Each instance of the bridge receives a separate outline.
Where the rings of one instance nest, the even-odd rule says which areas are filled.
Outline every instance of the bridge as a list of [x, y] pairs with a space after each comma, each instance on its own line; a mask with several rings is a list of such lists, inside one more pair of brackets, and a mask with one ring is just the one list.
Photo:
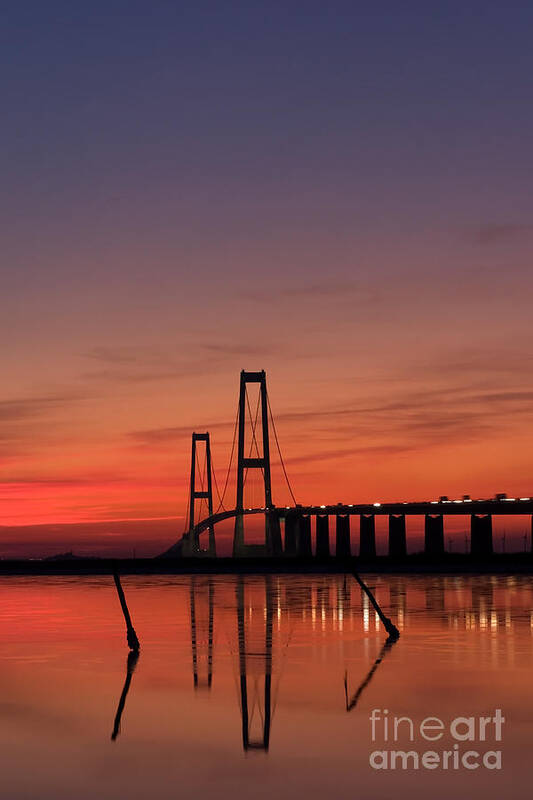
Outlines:
[[[351, 556], [350, 518], [359, 516], [359, 557], [372, 558], [376, 556], [375, 517], [388, 516], [388, 555], [401, 558], [407, 554], [406, 516], [424, 517], [424, 548], [427, 555], [437, 556], [444, 553], [444, 517], [462, 516], [470, 519], [470, 553], [480, 556], [493, 554], [492, 519], [494, 515], [514, 516], [529, 515], [533, 526], [533, 497], [509, 497], [501, 493], [493, 499], [473, 499], [466, 494], [460, 499], [450, 499], [445, 496], [429, 501], [361, 504], [303, 505], [297, 503], [286, 471], [267, 391], [265, 372], [241, 371], [239, 399], [230, 458], [223, 493], [219, 491], [212, 463], [209, 433], [193, 433], [187, 526], [180, 540], [162, 555], [167, 557], [180, 556], [216, 557], [215, 526], [225, 520], [234, 519], [233, 556], [238, 557], [253, 556], [327, 558], [333, 555], [342, 558]], [[269, 428], [273, 430], [280, 463], [293, 503], [288, 506], [277, 507], [272, 500]], [[254, 515], [265, 515], [265, 541], [260, 544], [245, 544], [244, 518]], [[262, 488], [263, 506], [245, 507], [244, 490], [250, 469], [259, 471]], [[237, 440], [236, 498], [235, 507], [227, 509], [224, 504]], [[248, 384], [258, 384], [259, 389], [255, 414], [251, 412]], [[335, 542], [333, 553], [330, 544], [330, 519], [335, 523]], [[201, 534], [208, 531], [208, 548], [201, 547]], [[206, 515], [197, 520], [196, 509], [205, 505]], [[213, 483], [219, 498], [218, 508], [214, 510]], [[200, 467], [199, 450], [203, 447], [203, 468]], [[248, 420], [250, 424], [247, 443], [246, 436]], [[313, 548], [312, 519], [315, 531]]]

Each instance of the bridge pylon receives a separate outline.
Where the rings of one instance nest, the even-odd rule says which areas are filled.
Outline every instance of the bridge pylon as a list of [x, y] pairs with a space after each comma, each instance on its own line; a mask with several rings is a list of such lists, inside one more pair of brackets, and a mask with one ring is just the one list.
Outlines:
[[[244, 504], [244, 489], [247, 472], [251, 469], [258, 469], [262, 471], [264, 487], [264, 507], [269, 510], [272, 506], [272, 498], [270, 456], [268, 414], [268, 404], [265, 371], [251, 372], [242, 370], [240, 376], [240, 385], [238, 419], [237, 479], [236, 496], [236, 511], [233, 548], [233, 557], [260, 555], [273, 555], [277, 549], [277, 537], [273, 534], [270, 514], [266, 513], [265, 518], [265, 545], [252, 545], [244, 543], [244, 527], [243, 516]], [[258, 452], [255, 456], [245, 454], [247, 391], [247, 384], [259, 384], [259, 398], [261, 414], [261, 426], [262, 454], [259, 454], [259, 445], [255, 437], [255, 422], [251, 421], [254, 426], [252, 443], [256, 445]]]
[[[184, 555], [197, 555], [201, 553], [199, 538], [199, 534], [195, 533], [195, 523], [196, 501], [207, 500], [207, 516], [211, 516], [213, 512], [212, 473], [210, 439], [209, 433], [192, 433], [191, 468], [189, 504], [189, 528], [188, 533], [184, 540]], [[208, 549], [203, 553], [211, 557], [216, 557], [216, 548], [214, 526], [210, 525], [209, 530]], [[198, 475], [200, 459], [198, 458], [199, 442], [205, 443], [205, 475]], [[200, 483], [200, 489], [196, 488]]]

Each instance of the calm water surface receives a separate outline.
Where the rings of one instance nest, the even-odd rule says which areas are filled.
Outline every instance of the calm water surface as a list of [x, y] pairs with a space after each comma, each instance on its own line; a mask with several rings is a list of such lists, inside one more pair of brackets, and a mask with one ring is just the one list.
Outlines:
[[[401, 631], [400, 641], [389, 646], [375, 614], [353, 579], [334, 576], [182, 577], [125, 577], [123, 584], [142, 649], [138, 660], [128, 656], [123, 622], [113, 584], [110, 578], [2, 578], [0, 612], [1, 760], [0, 797], [7, 799], [239, 797], [373, 798], [527, 798], [531, 797], [533, 710], [533, 580], [529, 577], [436, 577], [368, 576], [368, 584]], [[454, 743], [461, 755], [470, 749], [480, 753], [501, 750], [502, 770], [450, 768], [374, 770], [368, 760], [374, 750], [453, 752]], [[492, 717], [499, 707], [504, 717], [501, 742], [495, 741], [495, 725], [488, 723], [485, 741], [457, 742], [448, 727], [455, 717]], [[423, 740], [417, 727], [426, 716], [440, 718], [446, 729], [438, 741]], [[410, 741], [410, 722], [398, 723], [397, 743], [390, 741], [394, 716], [413, 720], [414, 741]], [[389, 742], [384, 739], [383, 717], [390, 719]], [[373, 743], [370, 715], [379, 716]]]

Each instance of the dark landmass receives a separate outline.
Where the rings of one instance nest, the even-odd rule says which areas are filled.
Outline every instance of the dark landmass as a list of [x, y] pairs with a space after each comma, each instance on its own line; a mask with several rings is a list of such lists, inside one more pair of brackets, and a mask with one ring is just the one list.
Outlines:
[[174, 574], [251, 574], [280, 573], [290, 574], [307, 573], [323, 573], [342, 574], [354, 571], [365, 573], [432, 573], [437, 574], [486, 573], [533, 574], [533, 553], [496, 554], [492, 556], [474, 557], [469, 554], [447, 554], [434, 559], [422, 553], [399, 558], [384, 556], [364, 560], [354, 557], [347, 559], [330, 558], [325, 559], [294, 557], [266, 558], [179, 558], [121, 559], [70, 557], [67, 553], [56, 559], [38, 559], [0, 560], [0, 575], [107, 575], [117, 571], [122, 575], [131, 574], [163, 575]]

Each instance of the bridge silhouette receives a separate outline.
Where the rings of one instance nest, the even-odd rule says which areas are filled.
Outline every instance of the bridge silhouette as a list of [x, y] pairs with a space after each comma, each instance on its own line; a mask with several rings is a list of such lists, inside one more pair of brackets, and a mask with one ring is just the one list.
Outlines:
[[[240, 376], [240, 390], [231, 451], [224, 487], [221, 494], [212, 465], [210, 433], [192, 433], [191, 469], [186, 527], [181, 539], [162, 555], [166, 557], [216, 557], [216, 524], [234, 518], [233, 557], [298, 557], [326, 559], [332, 556], [346, 558], [351, 556], [350, 518], [359, 516], [359, 558], [370, 559], [376, 558], [376, 517], [388, 516], [388, 556], [401, 559], [407, 555], [406, 515], [424, 517], [424, 552], [430, 556], [444, 555], [444, 517], [467, 517], [470, 523], [470, 553], [474, 556], [487, 556], [493, 553], [493, 515], [530, 515], [533, 530], [533, 499], [529, 497], [508, 497], [502, 493], [491, 499], [473, 499], [467, 495], [455, 500], [442, 495], [438, 500], [415, 502], [372, 503], [368, 504], [303, 505], [297, 503], [286, 469], [268, 396], [265, 371], [251, 372], [242, 370]], [[270, 428], [273, 433], [281, 467], [293, 504], [277, 508], [272, 499], [270, 448]], [[250, 469], [259, 472], [263, 501], [261, 506], [246, 507], [244, 501], [244, 491]], [[264, 540], [259, 544], [245, 543], [244, 518], [256, 515], [265, 515]], [[229, 509], [224, 506], [236, 445], [237, 457], [235, 506]], [[259, 390], [255, 414], [252, 414], [248, 389], [249, 384], [258, 384]], [[330, 519], [335, 523], [335, 548], [330, 545]], [[208, 531], [208, 547], [201, 547], [201, 534]], [[196, 521], [197, 507], [203, 508], [205, 503], [206, 515]], [[219, 506], [214, 510], [213, 483], [218, 494]], [[314, 548], [311, 523], [313, 519], [315, 523]], [[201, 469], [199, 454], [202, 447], [204, 457]], [[250, 423], [247, 442], [247, 419]]]

